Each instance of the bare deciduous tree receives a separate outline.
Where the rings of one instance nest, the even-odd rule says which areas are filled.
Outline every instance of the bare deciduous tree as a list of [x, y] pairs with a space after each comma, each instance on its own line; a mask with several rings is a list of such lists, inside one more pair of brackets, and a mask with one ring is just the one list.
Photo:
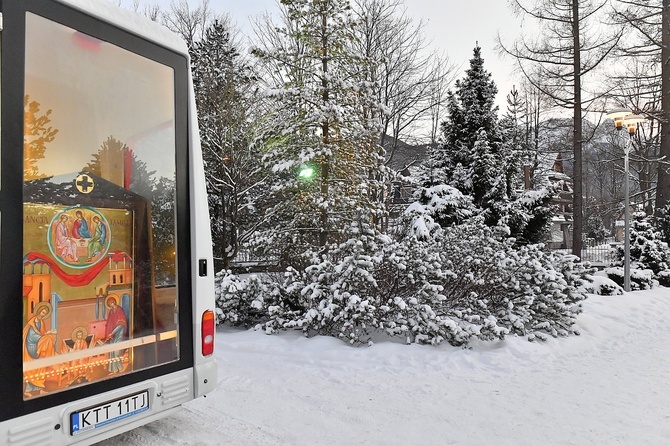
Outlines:
[[[618, 97], [623, 99], [624, 105], [631, 106], [635, 112], [641, 112], [652, 118], [651, 130], [660, 124], [660, 142], [658, 156], [655, 202], [655, 209], [660, 211], [670, 200], [670, 0], [617, 0], [613, 15], [616, 22], [625, 25], [631, 32], [626, 33], [631, 37], [619, 48], [623, 56], [636, 59], [630, 66], [634, 68], [620, 75], [616, 78], [623, 86]], [[632, 98], [631, 93], [637, 94], [637, 98]], [[660, 70], [656, 69], [660, 65]]]
[[161, 14], [161, 23], [174, 32], [180, 35], [185, 41], [190, 50], [195, 43], [203, 38], [208, 27], [216, 20], [227, 23], [228, 19], [224, 16], [218, 15], [209, 7], [209, 0], [202, 0], [200, 4], [194, 8], [190, 5], [188, 0], [172, 0], [170, 4], [170, 10]]
[[374, 83], [377, 88], [377, 96], [385, 111], [379, 118], [382, 129], [379, 142], [387, 149], [387, 162], [392, 162], [399, 139], [414, 140], [431, 124], [431, 135], [435, 141], [439, 124], [439, 112], [446, 98], [446, 87], [453, 79], [453, 67], [446, 58], [427, 50], [427, 44], [423, 35], [424, 23], [415, 24], [406, 14], [402, 0], [353, 0], [353, 9], [356, 20], [355, 32], [356, 36], [354, 51], [366, 60], [374, 61], [373, 66], [368, 67], [367, 80]]
[[584, 79], [595, 70], [611, 52], [618, 42], [621, 34], [605, 35], [601, 29], [597, 29], [599, 16], [608, 2], [604, 0], [595, 1], [561, 0], [512, 0], [512, 4], [518, 14], [532, 18], [541, 24], [539, 37], [535, 40], [524, 36], [512, 46], [505, 45], [498, 39], [501, 49], [515, 58], [519, 69], [533, 86], [551, 98], [555, 104], [573, 111], [573, 154], [574, 158], [573, 181], [573, 254], [581, 257], [583, 222], [582, 157], [583, 133], [582, 126], [583, 112], [597, 99], [601, 98], [602, 94], [589, 93], [584, 87]]

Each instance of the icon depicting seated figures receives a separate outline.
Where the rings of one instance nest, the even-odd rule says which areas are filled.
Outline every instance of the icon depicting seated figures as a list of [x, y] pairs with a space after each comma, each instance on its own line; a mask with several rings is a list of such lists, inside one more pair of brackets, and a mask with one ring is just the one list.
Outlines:
[[[52, 307], [50, 303], [46, 302], [40, 302], [35, 307], [34, 314], [28, 321], [23, 330], [23, 359], [24, 363], [30, 361], [55, 355], [55, 350], [56, 334], [55, 330], [47, 330], [47, 318], [52, 314]], [[28, 397], [33, 392], [45, 393], [45, 369], [41, 368], [31, 371], [26, 377], [25, 393]]]

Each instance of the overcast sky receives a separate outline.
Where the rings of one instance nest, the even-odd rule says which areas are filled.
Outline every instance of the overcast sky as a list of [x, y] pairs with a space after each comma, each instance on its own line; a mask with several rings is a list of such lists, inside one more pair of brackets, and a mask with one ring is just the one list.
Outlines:
[[[504, 107], [506, 96], [516, 82], [511, 75], [511, 61], [508, 57], [502, 60], [495, 48], [495, 37], [499, 31], [504, 42], [510, 43], [518, 37], [520, 32], [520, 21], [512, 13], [507, 0], [405, 0], [408, 16], [418, 21], [422, 20], [426, 23], [425, 33], [426, 39], [432, 42], [433, 47], [446, 55], [453, 64], [460, 68], [458, 78], [462, 77], [477, 41], [482, 48], [482, 54], [485, 60], [485, 68], [491, 72], [498, 87], [498, 104]], [[276, 9], [276, 0], [210, 0], [210, 7], [215, 11], [229, 14], [245, 33], [250, 30], [250, 18], [266, 11], [273, 13]], [[164, 10], [169, 7], [171, 0], [141, 0], [141, 4], [149, 4], [158, 3]], [[124, 6], [132, 5], [132, 0], [122, 0]], [[200, 0], [189, 0], [192, 5], [200, 4]]]

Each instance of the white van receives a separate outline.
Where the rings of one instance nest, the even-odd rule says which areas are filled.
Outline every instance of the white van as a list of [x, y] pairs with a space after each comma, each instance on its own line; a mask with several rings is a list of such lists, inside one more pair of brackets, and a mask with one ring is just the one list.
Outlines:
[[217, 376], [214, 348], [214, 289], [210, 226], [187, 47], [175, 34], [147, 19], [119, 8], [106, 0], [1, 0], [0, 133], [0, 356], [0, 444], [37, 445], [91, 444], [173, 413], [180, 405], [215, 389]]

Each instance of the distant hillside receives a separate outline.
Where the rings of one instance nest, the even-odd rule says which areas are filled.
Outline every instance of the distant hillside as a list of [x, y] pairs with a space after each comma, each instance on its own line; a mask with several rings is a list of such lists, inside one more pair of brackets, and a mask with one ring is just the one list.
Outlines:
[[411, 165], [410, 170], [414, 170], [426, 160], [428, 147], [426, 144], [412, 145], [401, 140], [397, 140], [389, 135], [385, 135], [383, 146], [386, 151], [386, 156], [385, 161], [387, 165], [396, 171], [400, 171]]

